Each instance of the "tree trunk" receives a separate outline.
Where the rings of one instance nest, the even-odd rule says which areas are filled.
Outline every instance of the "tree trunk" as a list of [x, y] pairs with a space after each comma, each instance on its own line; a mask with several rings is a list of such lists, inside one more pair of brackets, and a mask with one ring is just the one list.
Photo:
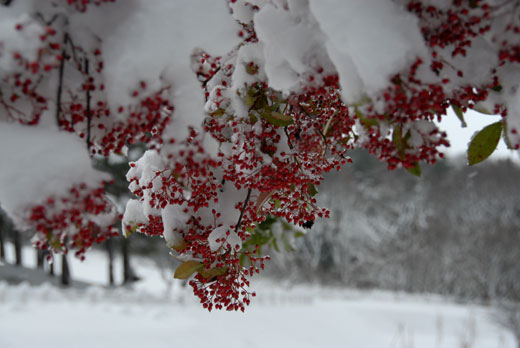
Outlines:
[[69, 268], [67, 257], [67, 255], [66, 254], [62, 254], [62, 264], [61, 281], [61, 285], [65, 286], [69, 286], [71, 281], [70, 273]]
[[44, 259], [45, 259], [44, 255], [44, 251], [39, 249], [37, 249], [36, 252], [37, 264], [37, 268], [39, 269], [43, 269], [44, 265]]
[[4, 237], [3, 226], [2, 221], [0, 221], [0, 260], [5, 260], [5, 253], [4, 240], [3, 235]]
[[130, 243], [128, 238], [123, 238], [122, 241], [123, 266], [123, 284], [128, 284], [135, 281], [139, 279], [135, 274], [131, 266], [130, 262], [130, 258], [129, 245]]
[[112, 286], [114, 285], [114, 269], [113, 262], [114, 258], [113, 251], [113, 242], [111, 238], [106, 239], [106, 246], [108, 257], [108, 265], [109, 281], [109, 285]]
[[21, 237], [19, 232], [15, 230], [12, 231], [13, 235], [13, 240], [15, 251], [15, 263], [18, 267], [22, 265], [22, 252]]

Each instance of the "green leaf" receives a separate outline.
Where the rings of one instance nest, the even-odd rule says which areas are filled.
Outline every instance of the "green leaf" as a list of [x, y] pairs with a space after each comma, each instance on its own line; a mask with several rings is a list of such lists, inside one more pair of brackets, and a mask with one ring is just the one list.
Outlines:
[[226, 267], [216, 268], [207, 269], [203, 267], [204, 268], [199, 269], [198, 271], [204, 278], [209, 279], [213, 278], [217, 276], [222, 275], [226, 273], [227, 269]]
[[205, 266], [201, 263], [196, 261], [186, 261], [177, 267], [177, 268], [174, 275], [174, 278], [179, 279], [186, 279], [196, 272], [203, 268]]
[[275, 217], [271, 216], [267, 216], [265, 220], [258, 225], [259, 228], [265, 230], [267, 230], [271, 228], [272, 224], [276, 222], [277, 220]]
[[239, 262], [241, 266], [242, 266], [246, 265], [244, 263], [245, 259], [245, 255], [243, 252], [239, 257]]
[[409, 172], [414, 175], [418, 177], [422, 176], [421, 175], [421, 168], [419, 164], [420, 163], [415, 163], [414, 166], [415, 167], [407, 168], [408, 172]]
[[399, 124], [394, 127], [394, 128], [392, 136], [392, 140], [396, 147], [398, 151], [401, 158], [404, 158], [405, 154], [404, 152], [406, 148], [406, 143], [402, 135], [401, 125]]
[[225, 110], [222, 108], [218, 108], [216, 111], [209, 113], [211, 116], [215, 117], [219, 117], [225, 114]]
[[273, 239], [272, 241], [272, 245], [274, 249], [278, 252], [280, 252], [280, 250], [278, 246], [278, 244], [276, 240], [277, 239]]
[[257, 74], [259, 69], [258, 65], [257, 65], [252, 62], [251, 62], [246, 65], [245, 69], [248, 74], [253, 75]]
[[497, 122], [487, 126], [483, 129], [472, 139], [467, 152], [468, 158], [468, 164], [473, 165], [481, 162], [487, 158], [493, 153], [497, 146], [501, 136], [503, 128], [503, 125], [501, 121]]
[[49, 241], [49, 245], [53, 248], [60, 251], [62, 250], [62, 245], [59, 239], [58, 238], [54, 238], [50, 240]]
[[314, 184], [308, 183], [307, 188], [308, 186], [308, 191], [311, 197], [315, 196], [318, 192], [318, 191]]
[[258, 118], [251, 112], [250, 114], [249, 112], [249, 116], [250, 122], [251, 124], [255, 124], [258, 120]]
[[53, 248], [60, 251], [62, 250], [62, 245], [59, 238], [53, 235], [51, 231], [48, 231], [46, 234], [46, 238], [48, 242], [49, 245]]
[[379, 121], [377, 119], [373, 118], [367, 118], [361, 113], [357, 107], [355, 107], [355, 113], [358, 118], [363, 126], [366, 128], [369, 128], [373, 126], [377, 126], [379, 125]]
[[489, 115], [493, 115], [493, 113], [489, 111], [489, 110], [484, 107], [477, 104], [473, 109], [473, 110], [478, 112], [482, 114]]
[[508, 137], [507, 123], [505, 123], [504, 122], [503, 127], [502, 137], [505, 143], [507, 148], [510, 150], [514, 150], [514, 147], [512, 146], [510, 141]]
[[461, 125], [463, 128], [467, 127], [467, 123], [465, 122], [463, 113], [461, 108], [458, 106], [454, 104], [451, 104], [452, 108], [456, 115], [459, 119], [461, 121]]
[[295, 121], [289, 116], [276, 111], [272, 112], [265, 110], [262, 112], [260, 112], [261, 117], [269, 123], [274, 125], [277, 126], [284, 127], [289, 125], [293, 123]]
[[245, 96], [244, 101], [244, 102], [247, 106], [252, 107], [254, 105], [257, 98], [249, 93]]
[[124, 229], [123, 234], [125, 238], [127, 238], [135, 232], [136, 232], [138, 228], [138, 225], [139, 224], [131, 222], [134, 224], [129, 224], [124, 227]]

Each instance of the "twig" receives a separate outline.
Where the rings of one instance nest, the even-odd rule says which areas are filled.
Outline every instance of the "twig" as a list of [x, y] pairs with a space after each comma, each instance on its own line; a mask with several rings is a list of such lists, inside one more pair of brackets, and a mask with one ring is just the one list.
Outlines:
[[287, 126], [284, 127], [284, 132], [287, 137], [288, 141], [288, 142], [289, 147], [292, 151], [294, 148], [291, 141], [289, 134], [287, 130]]
[[202, 82], [202, 87], [205, 88], [207, 84], [221, 69], [221, 66], [219, 66], [212, 75], [203, 81]]
[[316, 129], [323, 139], [325, 143], [325, 147], [327, 144], [327, 139], [325, 135], [323, 133], [319, 128], [316, 128]]
[[[305, 108], [299, 103], [298, 105], [300, 108], [309, 118], [314, 119], [314, 117], [305, 110]], [[316, 128], [318, 132], [321, 136], [323, 139], [325, 143], [325, 145], [327, 144], [327, 140], [325, 136], [322, 131], [318, 128]]]
[[250, 196], [252, 189], [248, 189], [247, 195], [245, 201], [241, 210], [239, 218], [235, 229], [235, 233], [237, 233], [240, 227], [243, 215], [247, 206]]
[[[48, 21], [46, 20], [41, 12], [37, 12], [36, 15], [36, 17], [48, 26], [52, 25], [60, 16], [60, 14], [56, 14], [49, 20]], [[8, 6], [10, 2], [12, 2], [8, 0], [7, 4]]]
[[81, 70], [81, 65], [79, 60], [76, 54], [76, 49], [80, 49], [82, 52], [81, 48], [78, 48], [74, 43], [69, 35], [66, 35], [65, 37], [64, 44], [67, 45], [67, 44], [70, 46], [73, 59], [78, 65], [78, 70]]
[[2, 105], [5, 109], [8, 114], [11, 118], [15, 118], [15, 116], [13, 116], [12, 111], [16, 112], [18, 114], [22, 117], [25, 116], [25, 113], [15, 107], [8, 104], [3, 100], [0, 99], [0, 105]]

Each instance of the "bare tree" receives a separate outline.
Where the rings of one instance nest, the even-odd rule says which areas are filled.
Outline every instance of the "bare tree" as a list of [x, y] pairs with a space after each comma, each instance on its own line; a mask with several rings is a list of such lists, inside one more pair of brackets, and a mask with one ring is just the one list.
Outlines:
[[109, 278], [108, 281], [110, 286], [114, 286], [115, 283], [114, 278], [114, 259], [113, 246], [113, 242], [112, 238], [110, 238], [106, 240], [105, 244], [107, 252], [108, 258], [108, 274]]
[[499, 305], [497, 310], [494, 314], [495, 320], [502, 326], [512, 332], [515, 338], [517, 343], [517, 347], [520, 348], [520, 303], [504, 302]]
[[133, 282], [137, 281], [141, 278], [136, 275], [134, 270], [130, 262], [130, 242], [129, 238], [122, 238], [122, 245], [123, 267], [123, 284], [129, 284]]
[[0, 213], [0, 260], [5, 260], [5, 254], [4, 235], [4, 220], [2, 215]]

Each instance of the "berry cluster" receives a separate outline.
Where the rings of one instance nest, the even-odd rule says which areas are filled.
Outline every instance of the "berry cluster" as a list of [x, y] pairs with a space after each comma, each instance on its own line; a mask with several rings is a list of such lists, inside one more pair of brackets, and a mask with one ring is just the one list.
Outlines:
[[[185, 213], [190, 209], [196, 213], [200, 208], [209, 207], [210, 202], [217, 198], [217, 190], [221, 188], [221, 184], [216, 183], [214, 170], [219, 163], [206, 154], [194, 130], [191, 131], [190, 137], [184, 142], [185, 147], [174, 154], [168, 154], [169, 163], [165, 169], [157, 170], [151, 178], [141, 181], [138, 176], [133, 176], [133, 170], [129, 172], [128, 176], [130, 187], [135, 195], [141, 199], [145, 198], [151, 207], [157, 209], [163, 209], [169, 205], [182, 205], [186, 202]], [[131, 167], [135, 168], [136, 164], [131, 162]], [[158, 233], [147, 233], [153, 235]]]
[[[168, 231], [163, 230], [167, 224], [161, 215], [148, 215], [146, 221], [125, 227], [129, 233], [135, 228], [148, 235], [172, 234], [182, 237], [182, 242], [169, 245], [182, 256], [198, 261], [201, 267], [190, 284], [206, 309], [244, 310], [253, 295], [247, 289], [249, 282], [246, 278], [262, 270], [265, 259], [257, 254], [258, 244], [249, 251], [241, 247], [254, 233], [256, 227], [269, 216], [277, 216], [301, 226], [310, 227], [317, 217], [328, 217], [328, 211], [317, 206], [314, 196], [317, 192], [316, 187], [322, 180], [323, 173], [339, 168], [350, 159], [344, 155], [352, 145], [354, 120], [349, 114], [348, 108], [340, 99], [338, 80], [332, 76], [325, 77], [320, 87], [305, 88], [303, 93], [284, 98], [280, 93], [270, 89], [260, 77], [257, 64], [251, 61], [243, 68], [255, 80], [237, 91], [231, 89], [231, 78], [236, 68], [236, 50], [225, 57], [213, 57], [202, 50], [193, 55], [193, 70], [199, 77], [207, 99], [206, 109], [210, 112], [204, 123], [204, 131], [220, 143], [217, 159], [212, 159], [201, 145], [202, 135], [191, 129], [188, 139], [169, 141], [180, 148], [176, 153], [168, 153], [166, 162], [147, 159], [156, 168], [152, 175], [144, 173], [145, 168], [140, 161], [131, 164], [132, 169], [129, 173], [130, 188], [139, 199], [152, 209], [167, 210], [172, 206], [178, 206], [184, 218]], [[212, 209], [209, 215], [208, 208], [227, 204], [222, 197], [234, 190], [247, 193], [245, 198], [231, 207], [240, 212], [238, 222], [228, 225], [224, 224], [219, 209]], [[237, 101], [245, 113], [237, 112], [233, 105]], [[230, 95], [238, 96], [236, 101], [231, 101]]]
[[453, 1], [453, 5], [446, 9], [442, 9], [432, 5], [423, 5], [422, 2], [413, 0], [408, 3], [408, 10], [416, 15], [420, 20], [422, 33], [429, 46], [434, 49], [437, 47], [442, 48], [451, 47], [453, 57], [459, 55], [466, 56], [466, 48], [470, 47], [473, 39], [488, 32], [491, 28], [487, 20], [490, 16], [492, 8], [487, 4], [480, 0], [469, 1], [461, 0], [457, 0]]
[[62, 47], [57, 31], [53, 27], [28, 21], [27, 23], [17, 23], [15, 30], [21, 34], [29, 27], [30, 33], [38, 36], [39, 46], [34, 50], [36, 53], [34, 57], [25, 56], [21, 53], [16, 51], [7, 53], [12, 54], [13, 68], [10, 73], [0, 77], [2, 84], [2, 88], [0, 91], [0, 110], [4, 110], [6, 115], [9, 119], [16, 120], [23, 124], [34, 125], [38, 123], [42, 114], [48, 107], [49, 96], [43, 91], [44, 77], [60, 66], [60, 62], [63, 60]]
[[[107, 156], [111, 153], [120, 153], [125, 145], [139, 142], [150, 144], [153, 148], [162, 142], [161, 136], [173, 113], [173, 107], [168, 99], [169, 86], [165, 86], [155, 91], [149, 91], [145, 81], [138, 82], [138, 87], [128, 92], [136, 101], [128, 105], [121, 105], [115, 110], [110, 109], [106, 96], [103, 78], [104, 63], [102, 59], [101, 43], [98, 38], [92, 38], [98, 48], [87, 50], [76, 43], [65, 27], [59, 25], [44, 23], [42, 19], [34, 18], [30, 22], [17, 24], [16, 31], [23, 32], [28, 26], [38, 26], [41, 30], [32, 32], [39, 33], [36, 59], [25, 57], [19, 52], [12, 53], [17, 68], [7, 76], [2, 77], [3, 86], [0, 96], [0, 106], [5, 109], [7, 117], [25, 124], [37, 125], [44, 110], [49, 110], [49, 101], [56, 100], [56, 121], [61, 129], [78, 134], [82, 138], [86, 140], [91, 155], [96, 154]], [[57, 91], [49, 91], [47, 85], [51, 81], [57, 79]], [[91, 1], [67, 1], [77, 6], [86, 6]], [[102, 2], [93, 2], [98, 5]]]
[[[460, 56], [464, 57], [477, 39], [485, 37], [490, 38], [490, 43], [494, 46], [498, 64], [486, 66], [490, 71], [481, 71], [484, 76], [489, 75], [489, 80], [478, 86], [470, 85], [464, 86], [458, 81], [452, 81], [448, 78], [442, 76], [440, 85], [449, 85], [454, 82], [457, 86], [454, 91], [445, 92], [447, 101], [464, 112], [475, 107], [480, 102], [487, 101], [492, 91], [500, 92], [502, 87], [499, 77], [503, 68], [509, 65], [520, 63], [520, 26], [519, 19], [520, 3], [515, 0], [508, 0], [500, 2], [492, 2], [480, 0], [454, 0], [452, 6], [446, 9], [431, 5], [424, 5], [419, 1], [408, 1], [408, 10], [413, 13], [419, 18], [422, 33], [425, 41], [431, 49], [431, 70], [440, 77], [448, 70], [452, 70], [461, 81], [464, 76], [464, 72], [455, 66], [453, 60], [447, 59], [443, 51], [447, 50], [451, 52], [452, 57]], [[494, 98], [486, 104], [491, 104], [487, 112], [502, 115], [506, 124], [507, 108], [500, 98]], [[517, 148], [520, 144], [510, 144], [512, 148]], [[509, 135], [517, 133], [514, 128]]]
[[384, 101], [384, 108], [382, 112], [375, 107], [373, 103], [356, 107], [356, 115], [366, 136], [359, 141], [360, 145], [368, 149], [370, 153], [387, 162], [389, 169], [395, 169], [402, 165], [405, 168], [410, 169], [417, 168], [419, 162], [435, 163], [437, 157], [442, 157], [442, 153], [437, 150], [438, 146], [449, 146], [445, 133], [441, 133], [433, 123], [434, 119], [446, 114], [446, 109], [450, 106], [449, 99], [444, 90], [442, 84], [423, 84], [415, 75], [417, 67], [423, 63], [418, 59], [407, 74], [396, 75], [392, 80], [391, 84], [376, 101]]
[[[124, 217], [126, 234], [137, 230], [148, 235], [161, 235], [183, 262], [175, 276], [185, 278], [195, 274], [190, 284], [206, 309], [244, 310], [254, 295], [249, 289], [249, 277], [261, 271], [268, 257], [261, 257], [260, 225], [275, 217], [308, 229], [316, 218], [328, 217], [329, 211], [318, 206], [315, 196], [324, 174], [349, 163], [348, 150], [361, 146], [388, 164], [389, 170], [403, 167], [415, 174], [420, 174], [420, 162], [433, 163], [442, 156], [438, 148], [449, 145], [445, 136], [432, 121], [442, 118], [450, 106], [462, 113], [492, 99], [492, 112], [507, 115], [505, 102], [490, 97], [501, 90], [501, 69], [520, 62], [518, 12], [520, 1], [508, 0], [493, 5], [481, 0], [454, 0], [451, 7], [432, 5], [434, 1], [401, 0], [407, 10], [417, 17], [430, 56], [415, 59], [408, 68], [395, 72], [384, 89], [350, 106], [342, 102], [339, 76], [328, 63], [312, 56], [306, 71], [298, 74], [300, 85], [282, 93], [269, 86], [262, 43], [256, 35], [254, 19], [261, 6], [238, 0], [229, 0], [231, 10], [239, 22], [241, 43], [225, 56], [213, 56], [199, 48], [192, 53], [192, 69], [200, 82], [207, 114], [201, 128], [191, 127], [186, 138], [170, 138], [164, 131], [173, 118], [174, 109], [169, 99], [170, 86], [164, 85], [157, 90], [150, 90], [146, 81], [141, 81], [128, 93], [132, 98], [129, 104], [114, 107], [106, 98], [103, 76], [104, 65], [100, 39], [93, 37], [90, 45], [78, 44], [65, 27], [35, 19], [30, 23], [20, 23], [16, 28], [21, 34], [29, 24], [40, 26], [36, 58], [25, 57], [19, 52], [12, 52], [16, 70], [1, 79], [0, 104], [8, 118], [30, 125], [37, 124], [43, 113], [56, 103], [56, 122], [61, 129], [78, 134], [86, 143], [91, 156], [123, 152], [126, 144], [145, 143], [152, 149], [133, 164], [127, 176], [132, 193], [136, 196], [132, 212]], [[81, 256], [90, 245], [112, 235], [110, 206], [103, 197], [103, 188], [92, 189], [80, 184], [66, 197], [53, 197], [32, 208], [28, 221], [37, 230], [39, 247], [65, 252], [72, 247]], [[483, 37], [496, 46], [496, 64], [492, 62], [478, 83], [468, 83], [465, 62], [475, 42]], [[84, 13], [90, 4], [99, 5], [113, 0], [67, 0], [66, 5]], [[281, 9], [289, 11], [289, 4], [280, 2]], [[57, 85], [57, 90], [48, 92], [48, 85]]]
[[92, 188], [83, 183], [71, 188], [68, 195], [59, 197], [50, 197], [43, 203], [33, 206], [26, 221], [29, 227], [36, 231], [35, 242], [36, 247], [54, 252], [66, 252], [70, 249], [76, 250], [75, 254], [83, 260], [84, 254], [94, 243], [99, 243], [110, 237], [118, 235], [117, 229], [111, 227], [116, 218], [112, 204], [108, 202], [104, 194], [104, 185], [97, 188]]
[[[493, 41], [498, 43], [502, 48], [498, 51], [499, 65], [490, 67], [488, 72], [484, 72], [483, 76], [488, 76], [488, 81], [478, 86], [463, 84], [464, 70], [456, 66], [452, 58], [459, 56], [465, 57], [474, 40], [492, 31], [492, 18], [503, 16], [508, 9], [518, 13], [518, 2], [508, 1], [494, 7], [483, 1], [469, 1], [455, 0], [452, 6], [446, 9], [424, 4], [420, 1], [410, 1], [407, 8], [419, 18], [421, 31], [431, 53], [430, 75], [428, 83], [422, 81], [416, 71], [425, 68], [422, 59], [418, 58], [409, 70], [394, 76], [389, 87], [376, 99], [356, 107], [356, 114], [366, 136], [359, 144], [389, 164], [387, 168], [392, 169], [402, 166], [417, 174], [419, 162], [435, 163], [437, 157], [443, 157], [438, 150], [438, 146], [449, 146], [445, 134], [440, 132], [431, 122], [436, 118], [440, 120], [450, 106], [464, 112], [487, 100], [491, 91], [498, 91], [502, 88], [496, 72], [507, 62], [515, 62], [518, 57], [518, 36], [514, 39], [510, 36], [519, 32], [514, 23], [508, 23], [502, 28], [493, 28]], [[507, 110], [504, 105], [495, 104], [490, 112], [507, 115]], [[437, 76], [437, 82], [432, 82], [431, 76]], [[374, 106], [383, 104], [383, 108]], [[508, 37], [509, 41], [503, 38]]]
[[117, 1], [115, 0], [66, 0], [67, 5], [74, 7], [77, 11], [82, 12], [86, 12], [89, 5], [92, 5], [99, 6], [105, 3], [109, 3]]
[[[116, 111], [111, 109], [106, 98], [103, 76], [104, 63], [102, 59], [101, 43], [99, 38], [92, 38], [93, 48], [87, 50], [75, 41], [68, 28], [57, 20], [46, 21], [39, 15], [17, 24], [15, 30], [20, 37], [34, 36], [34, 56], [16, 51], [7, 53], [12, 55], [13, 68], [8, 74], [1, 76], [0, 108], [9, 120], [29, 125], [38, 125], [43, 113], [55, 110], [56, 123], [63, 130], [75, 133], [86, 142], [90, 155], [98, 154], [106, 157], [111, 153], [121, 153], [127, 144], [146, 143], [153, 148], [161, 145], [163, 132], [171, 118], [173, 107], [168, 99], [168, 85], [156, 91], [149, 90], [145, 81], [139, 82], [136, 88], [128, 92], [136, 102], [118, 107]], [[45, 202], [33, 207], [28, 223], [35, 228], [40, 237], [37, 246], [58, 251], [76, 249], [81, 257], [92, 243], [113, 235], [111, 227], [95, 217], [101, 214], [106, 214], [111, 204], [103, 198], [103, 188], [89, 190], [83, 185], [78, 185], [71, 190], [70, 197], [50, 198]], [[88, 4], [99, 5], [105, 1], [69, 1], [67, 3], [84, 13]], [[52, 91], [49, 86], [58, 86]]]
[[[167, 98], [168, 87], [163, 88], [156, 92], [146, 93], [146, 83], [142, 81], [132, 93], [136, 103], [118, 107], [115, 112], [110, 109], [102, 93], [95, 93], [103, 90], [104, 86], [100, 83], [96, 85], [92, 77], [87, 77], [88, 83], [84, 84], [83, 89], [91, 92], [88, 96], [69, 94], [68, 100], [61, 102], [59, 123], [61, 128], [67, 131], [75, 133], [88, 142], [91, 155], [98, 154], [106, 157], [111, 153], [121, 153], [126, 146], [138, 143], [148, 144], [152, 148], [159, 147], [162, 143], [161, 136], [170, 120], [174, 109]], [[141, 99], [137, 98], [141, 93], [145, 95]]]

